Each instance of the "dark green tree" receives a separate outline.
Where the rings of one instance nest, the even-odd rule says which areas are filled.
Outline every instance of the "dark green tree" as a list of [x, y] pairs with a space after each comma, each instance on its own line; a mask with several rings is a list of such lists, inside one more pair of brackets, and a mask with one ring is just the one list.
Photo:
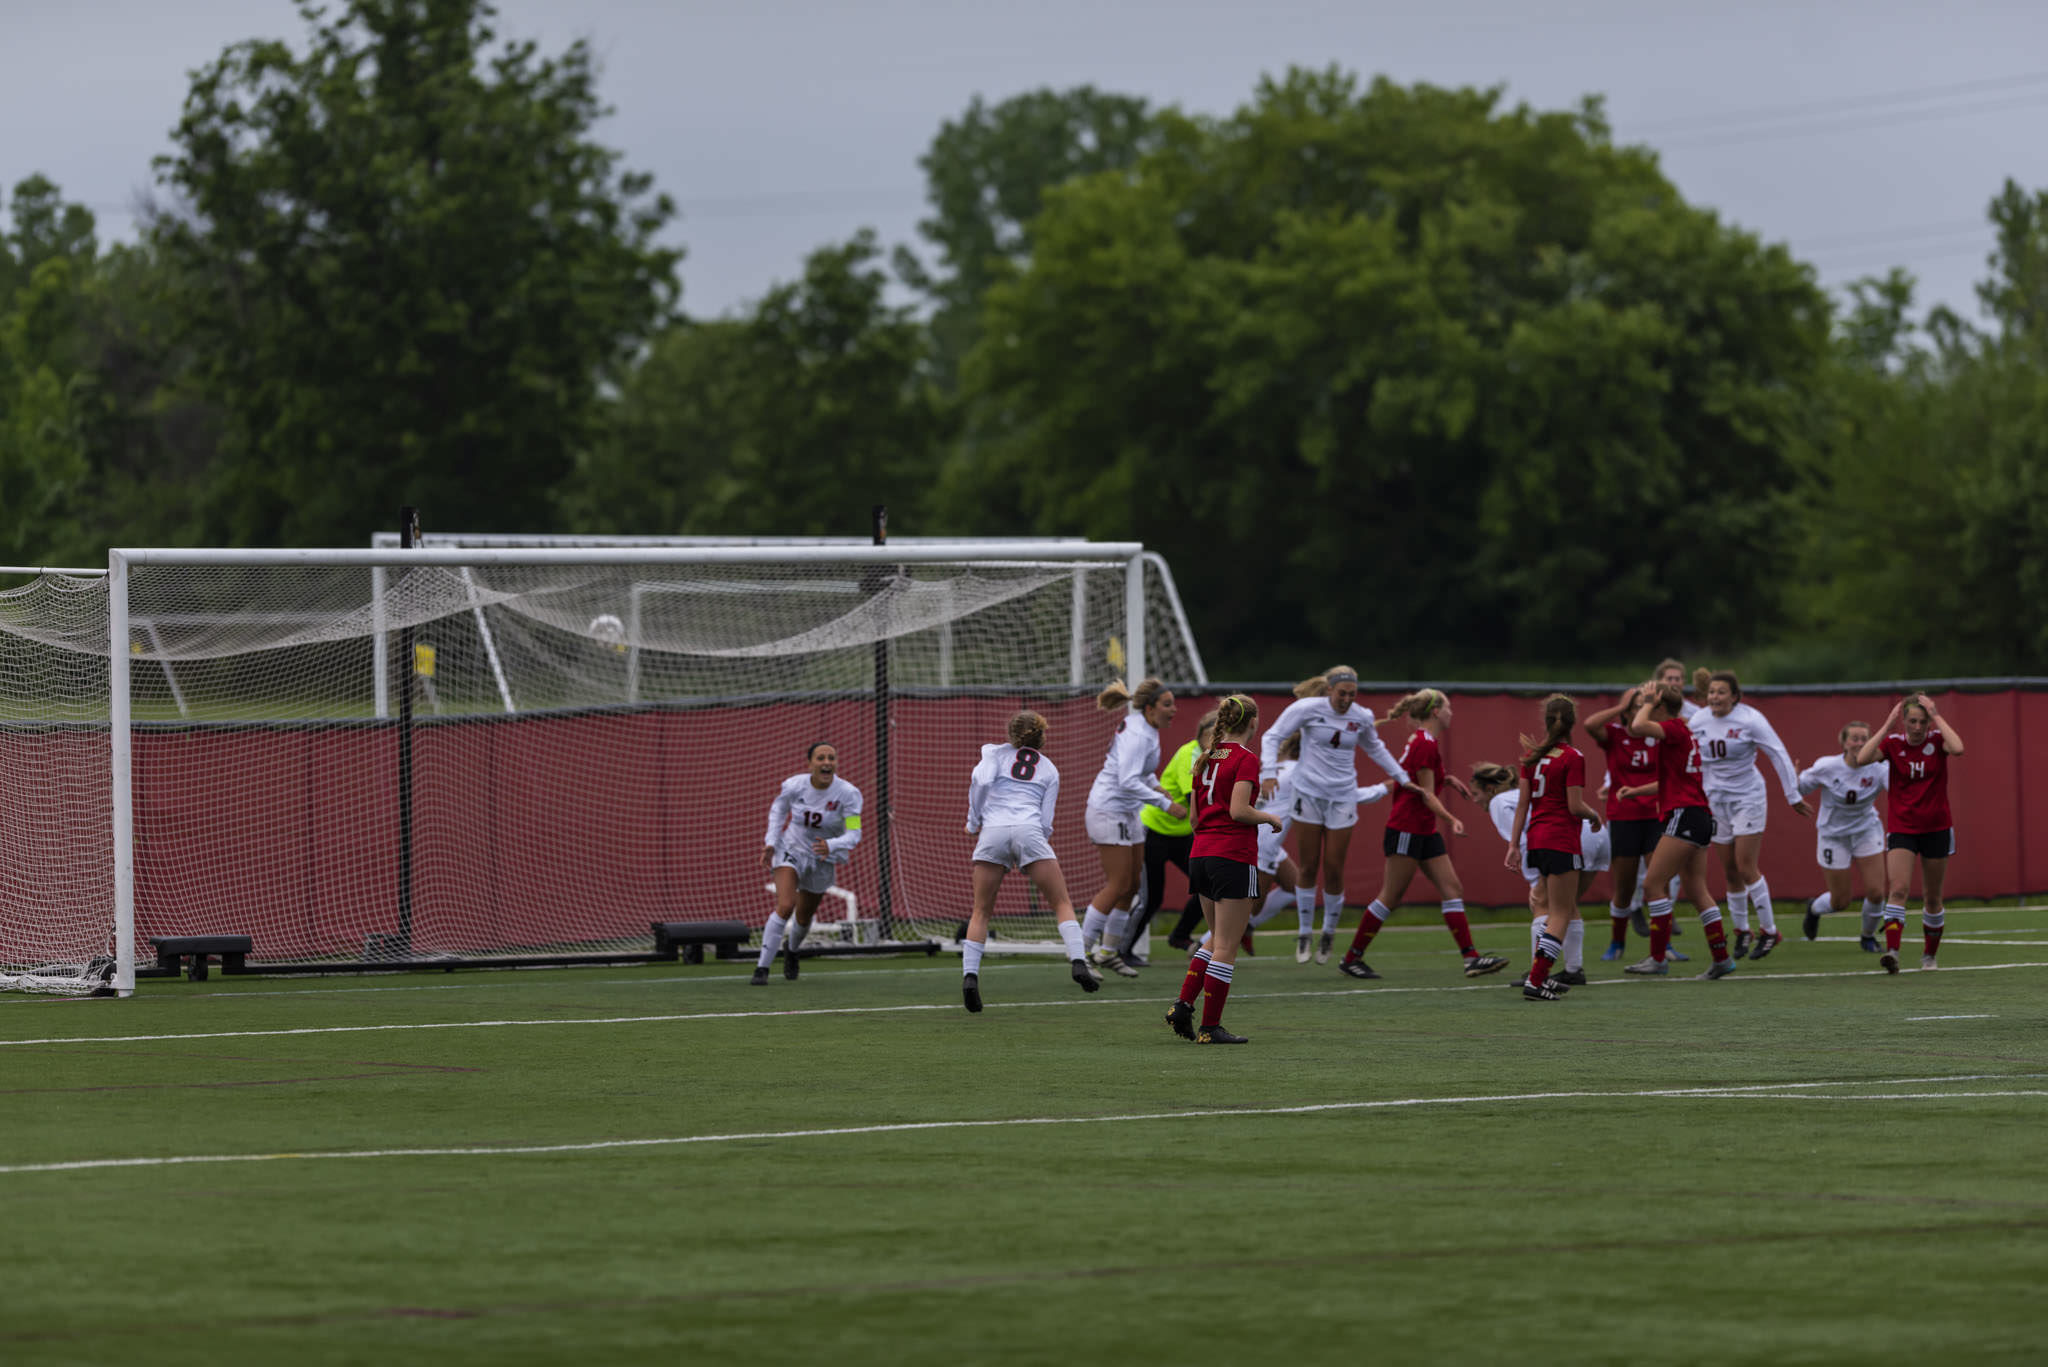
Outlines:
[[302, 52], [276, 40], [239, 43], [197, 74], [158, 177], [179, 205], [153, 222], [149, 235], [174, 283], [178, 344], [190, 349], [194, 379], [222, 416], [222, 472], [212, 491], [210, 533], [231, 542], [355, 543], [415, 502], [436, 525], [515, 529], [544, 526], [554, 490], [598, 429], [602, 386], [672, 312], [678, 252], [656, 244], [673, 206], [590, 136], [603, 107], [591, 54], [581, 42], [546, 58], [529, 42], [499, 43], [483, 0], [353, 0], [332, 7], [299, 0], [309, 38]]

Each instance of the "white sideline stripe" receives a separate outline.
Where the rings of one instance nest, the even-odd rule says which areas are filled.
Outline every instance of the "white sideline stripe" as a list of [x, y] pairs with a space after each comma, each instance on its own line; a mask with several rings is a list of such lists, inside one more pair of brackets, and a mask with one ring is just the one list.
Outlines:
[[[1130, 1123], [1208, 1118], [1228, 1118], [1318, 1114], [1445, 1105], [1492, 1104], [1570, 1099], [1778, 1099], [1755, 1095], [1797, 1088], [1912, 1085], [1993, 1080], [2035, 1080], [2044, 1074], [1979, 1074], [1887, 1079], [1845, 1079], [1694, 1088], [1605, 1091], [1558, 1091], [1475, 1096], [1419, 1097], [1248, 1108], [1191, 1110], [1099, 1116], [1046, 1116], [983, 1120], [952, 1120], [513, 1146], [467, 1146], [111, 1158], [0, 1165], [0, 1175], [131, 1168], [281, 1161], [338, 1160], [395, 1157], [498, 1157], [881, 1134], [1017, 1127]], [[2006, 1095], [2043, 1095], [2039, 1092], [1896, 1094], [1903, 1097]]]
[[1993, 1014], [1979, 1014], [1933, 1015], [1903, 1018], [1908, 1022], [1929, 1021], [1983, 1019], [1992, 1019], [1997, 1017]]
[[2048, 1090], [2001, 1090], [1990, 1091], [1899, 1093], [1859, 1094], [1832, 1096], [1794, 1093], [1770, 1096], [1738, 1096], [1723, 1093], [1711, 1094], [1720, 1099], [1766, 1101], [1814, 1101], [1841, 1102], [1968, 1098], [2017, 1097], [2048, 1097]]
[[[285, 1028], [262, 1030], [0, 1039], [0, 1048], [10, 1047], [328, 1035], [332, 1034], [523, 1027], [580, 1026], [852, 1015], [961, 1010], [956, 1001], [875, 1006], [655, 1014], [613, 1017], [517, 1019]], [[1233, 992], [1233, 999], [1276, 999], [1454, 993], [1493, 992], [1515, 979], [1503, 977], [1488, 983], [1441, 987], [1351, 988], [1274, 992]], [[1156, 1010], [1163, 998], [1114, 993], [1036, 1001], [988, 1002], [985, 1009], [1035, 1009], [1085, 1006], [1138, 1005]], [[1724, 991], [1729, 983], [1764, 983], [1814, 979], [1887, 977], [1879, 968], [1865, 970], [1748, 976], [1738, 974], [1719, 981]], [[1649, 984], [1698, 981], [1697, 977], [1594, 980], [1586, 985], [1654, 991]], [[2048, 960], [1985, 965], [1962, 965], [1936, 970], [1942, 974], [2013, 969], [2048, 968]]]

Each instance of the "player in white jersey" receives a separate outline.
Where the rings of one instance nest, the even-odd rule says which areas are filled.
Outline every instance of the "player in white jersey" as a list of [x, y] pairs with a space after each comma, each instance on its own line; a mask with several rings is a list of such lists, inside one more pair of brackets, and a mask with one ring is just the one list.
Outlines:
[[1852, 720], [1837, 733], [1843, 753], [1822, 759], [1798, 775], [1798, 787], [1801, 794], [1821, 793], [1817, 821], [1817, 855], [1828, 889], [1810, 902], [1802, 925], [1806, 940], [1815, 940], [1822, 916], [1835, 909], [1845, 910], [1853, 903], [1851, 872], [1861, 879], [1864, 892], [1859, 942], [1864, 952], [1879, 953], [1878, 929], [1884, 909], [1886, 830], [1875, 804], [1876, 796], [1889, 788], [1890, 764], [1879, 762], [1859, 766], [1857, 760], [1871, 733], [1868, 723]]
[[1363, 749], [1397, 786], [1407, 784], [1408, 776], [1379, 737], [1373, 712], [1357, 703], [1358, 675], [1349, 666], [1337, 666], [1296, 686], [1297, 701], [1288, 706], [1262, 738], [1260, 800], [1269, 801], [1277, 789], [1279, 747], [1291, 737], [1299, 737], [1301, 759], [1294, 773], [1289, 816], [1298, 836], [1301, 878], [1299, 897], [1312, 908], [1319, 874], [1324, 898], [1323, 926], [1315, 957], [1317, 963], [1327, 963], [1344, 906], [1345, 862], [1358, 814], [1357, 753]]
[[[1768, 885], [1760, 870], [1760, 854], [1769, 801], [1765, 780], [1756, 763], [1760, 751], [1773, 765], [1788, 803], [1803, 816], [1812, 814], [1799, 789], [1797, 768], [1781, 739], [1761, 712], [1743, 701], [1738, 677], [1731, 671], [1695, 670], [1695, 690], [1707, 704], [1686, 720], [1696, 739], [1701, 763], [1701, 776], [1714, 821], [1713, 844], [1719, 846], [1727, 885], [1726, 905], [1736, 932], [1731, 957], [1762, 959], [1784, 940], [1777, 928]], [[1753, 907], [1759, 922], [1754, 938], [1749, 932], [1749, 912]]]
[[[1550, 975], [1568, 986], [1583, 985], [1584, 923], [1576, 904], [1585, 901], [1598, 875], [1612, 867], [1612, 839], [1605, 824], [1598, 832], [1582, 820], [1580, 840], [1583, 865], [1579, 873], [1575, 905], [1563, 941], [1563, 956], [1559, 968]], [[1508, 766], [1496, 763], [1480, 763], [1473, 766], [1471, 784], [1476, 799], [1485, 802], [1489, 816], [1504, 842], [1511, 839], [1519, 796], [1516, 774]], [[1518, 864], [1529, 886], [1532, 913], [1531, 940], [1533, 957], [1547, 919], [1547, 910], [1536, 906], [1537, 872], [1527, 859], [1526, 831], [1519, 845], [1522, 857]]]
[[1091, 963], [1130, 978], [1139, 973], [1112, 948], [1122, 943], [1142, 872], [1144, 831], [1137, 814], [1144, 805], [1160, 806], [1179, 818], [1187, 809], [1164, 792], [1157, 776], [1161, 753], [1160, 733], [1175, 717], [1176, 701], [1172, 691], [1156, 678], [1146, 678], [1132, 690], [1116, 680], [1097, 696], [1101, 710], [1124, 712], [1088, 796], [1084, 817], [1088, 837], [1098, 850], [1104, 883], [1091, 900], [1082, 924]]
[[972, 857], [972, 913], [962, 941], [964, 1005], [969, 1012], [982, 1011], [979, 972], [998, 891], [1008, 870], [1021, 869], [1054, 914], [1074, 980], [1086, 993], [1098, 990], [1100, 977], [1087, 963], [1080, 930], [1062, 872], [1050, 842], [1059, 789], [1058, 769], [1043, 752], [1047, 724], [1041, 715], [1029, 710], [1016, 713], [1007, 726], [1008, 744], [982, 746], [981, 758], [970, 776], [967, 834], [979, 836]]
[[822, 895], [832, 887], [838, 866], [848, 861], [861, 838], [862, 796], [858, 788], [836, 775], [836, 748], [817, 742], [807, 750], [808, 771], [785, 780], [771, 804], [761, 861], [771, 868], [778, 906], [763, 928], [761, 950], [750, 982], [757, 987], [768, 983], [768, 970], [787, 937], [783, 976], [794, 981], [799, 975], [798, 951], [810, 928]]

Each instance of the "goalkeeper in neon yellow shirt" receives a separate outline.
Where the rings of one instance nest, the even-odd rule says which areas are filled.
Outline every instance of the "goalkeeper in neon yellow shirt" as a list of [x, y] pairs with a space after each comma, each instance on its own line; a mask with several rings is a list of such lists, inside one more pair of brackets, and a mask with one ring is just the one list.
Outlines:
[[[1143, 898], [1140, 908], [1132, 917], [1120, 952], [1127, 961], [1143, 965], [1150, 921], [1163, 901], [1167, 864], [1176, 865], [1186, 876], [1192, 840], [1192, 819], [1167, 816], [1165, 808], [1146, 806], [1138, 814], [1145, 830]], [[1194, 760], [1211, 737], [1217, 716], [1213, 710], [1200, 720], [1195, 738], [1180, 747], [1160, 773], [1160, 786], [1176, 803], [1188, 808]], [[1189, 931], [1201, 922], [1200, 899], [1191, 895], [1168, 944], [1180, 950], [1189, 947]]]

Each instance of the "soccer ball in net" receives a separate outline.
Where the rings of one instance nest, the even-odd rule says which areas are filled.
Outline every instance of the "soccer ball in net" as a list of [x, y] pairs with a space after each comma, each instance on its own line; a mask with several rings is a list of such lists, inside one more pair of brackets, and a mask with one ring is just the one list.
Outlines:
[[598, 615], [591, 620], [587, 629], [590, 636], [602, 644], [610, 646], [614, 651], [622, 652], [626, 649], [625, 626], [618, 616], [607, 613]]

